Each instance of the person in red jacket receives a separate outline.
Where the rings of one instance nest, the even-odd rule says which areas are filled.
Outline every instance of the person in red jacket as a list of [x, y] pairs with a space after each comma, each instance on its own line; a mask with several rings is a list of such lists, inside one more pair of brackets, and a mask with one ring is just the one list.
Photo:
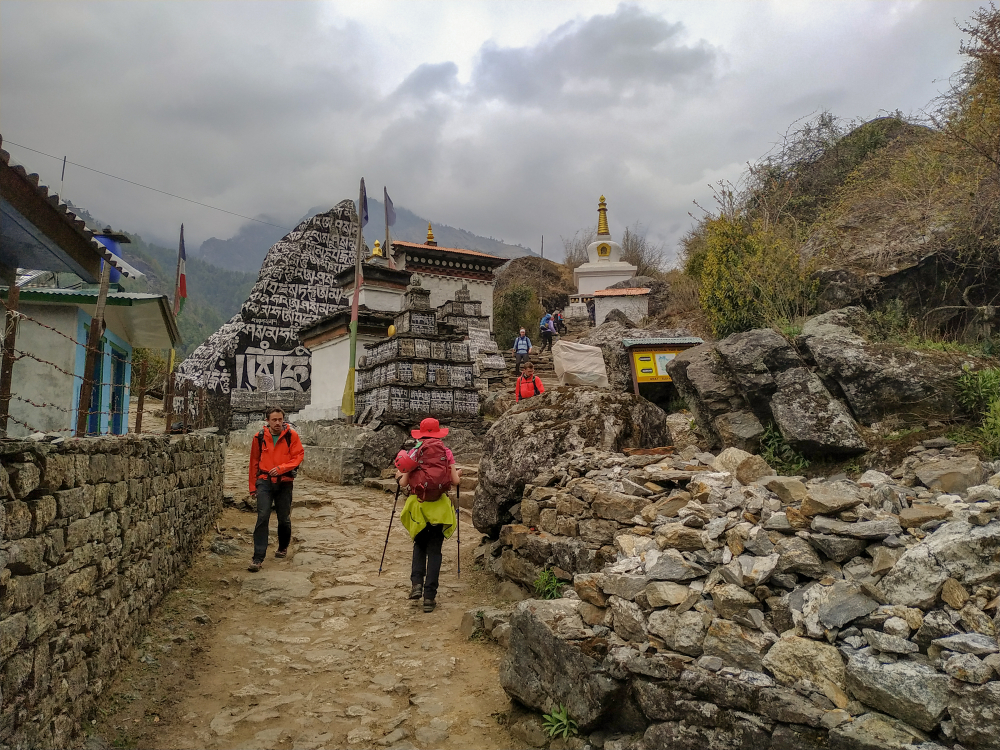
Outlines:
[[298, 435], [290, 426], [285, 424], [283, 409], [273, 407], [266, 412], [267, 423], [252, 441], [249, 469], [249, 484], [250, 494], [256, 501], [258, 515], [253, 535], [254, 549], [252, 561], [248, 569], [251, 573], [259, 571], [265, 558], [268, 544], [268, 530], [272, 507], [278, 518], [278, 549], [275, 553], [276, 558], [285, 558], [291, 539], [291, 512], [293, 479], [304, 457], [304, 449]]
[[515, 385], [515, 399], [517, 403], [523, 398], [529, 398], [544, 393], [545, 389], [540, 378], [534, 375], [534, 365], [530, 361], [525, 363], [522, 368], [522, 373], [517, 379]]

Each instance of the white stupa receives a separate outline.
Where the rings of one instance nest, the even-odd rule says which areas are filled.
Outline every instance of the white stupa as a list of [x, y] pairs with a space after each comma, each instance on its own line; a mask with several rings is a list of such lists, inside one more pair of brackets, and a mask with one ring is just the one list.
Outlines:
[[591, 296], [595, 291], [604, 289], [611, 285], [634, 277], [637, 270], [635, 266], [621, 260], [621, 245], [613, 241], [608, 226], [605, 197], [601, 195], [599, 205], [599, 221], [596, 241], [588, 246], [589, 261], [574, 269], [574, 280], [577, 285], [579, 296]]

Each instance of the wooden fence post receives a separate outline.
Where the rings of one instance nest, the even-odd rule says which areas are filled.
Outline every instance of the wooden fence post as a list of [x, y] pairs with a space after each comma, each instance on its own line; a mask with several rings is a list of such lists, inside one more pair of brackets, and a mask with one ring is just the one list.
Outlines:
[[84, 369], [83, 380], [81, 386], [76, 431], [77, 437], [83, 437], [87, 435], [91, 401], [94, 384], [93, 379], [93, 371], [96, 364], [100, 342], [104, 332], [104, 313], [109, 288], [110, 264], [104, 260], [95, 314], [91, 322], [88, 338]]
[[143, 413], [146, 393], [146, 384], [148, 361], [144, 359], [141, 368], [140, 373], [139, 394], [137, 407], [136, 426], [135, 430], [137, 434], [141, 434], [142, 430]]
[[0, 363], [0, 436], [6, 436], [11, 396], [12, 376], [17, 329], [17, 317], [20, 288], [14, 281], [9, 285], [8, 298], [5, 306], [8, 311], [6, 318], [7, 325], [3, 343], [2, 363]]
[[168, 371], [166, 380], [165, 395], [164, 399], [166, 424], [165, 433], [170, 434], [173, 418], [175, 377], [173, 371]]

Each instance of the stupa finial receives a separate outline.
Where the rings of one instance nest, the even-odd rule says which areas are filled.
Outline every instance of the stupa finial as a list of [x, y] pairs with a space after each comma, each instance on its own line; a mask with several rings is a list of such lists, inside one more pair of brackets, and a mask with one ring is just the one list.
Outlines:
[[375, 240], [374, 245], [372, 252], [372, 257], [383, 257], [383, 253], [380, 242], [379, 240]]
[[605, 200], [605, 196], [601, 194], [598, 208], [599, 216], [598, 228], [597, 232], [598, 236], [610, 236], [610, 233], [607, 218], [607, 206]]
[[428, 244], [435, 242], [435, 238], [432, 229], [431, 223], [428, 223], [428, 227], [426, 240]]

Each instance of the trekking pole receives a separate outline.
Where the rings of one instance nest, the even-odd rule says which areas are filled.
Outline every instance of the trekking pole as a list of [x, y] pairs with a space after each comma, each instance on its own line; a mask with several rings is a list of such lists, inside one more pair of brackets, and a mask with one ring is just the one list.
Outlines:
[[461, 512], [460, 495], [460, 482], [457, 488], [457, 507], [456, 512], [457, 534], [457, 539], [458, 561], [457, 568], [458, 572], [457, 574], [460, 579], [461, 571], [461, 535], [460, 528], [461, 530], [460, 517]]
[[385, 557], [395, 511], [398, 502], [401, 486], [397, 479], [397, 489], [395, 495], [394, 503], [387, 532], [385, 543], [378, 573], [378, 577], [381, 574]]

